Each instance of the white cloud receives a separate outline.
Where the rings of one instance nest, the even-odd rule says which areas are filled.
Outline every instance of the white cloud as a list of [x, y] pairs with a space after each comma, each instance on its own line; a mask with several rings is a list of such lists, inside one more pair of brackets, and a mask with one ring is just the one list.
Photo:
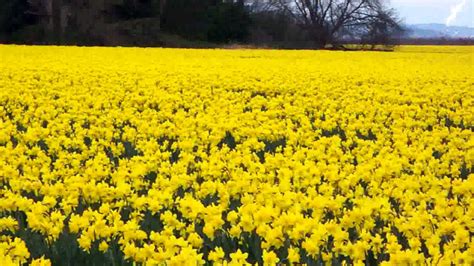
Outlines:
[[451, 11], [449, 16], [447, 17], [446, 21], [446, 25], [449, 26], [455, 21], [458, 15], [463, 9], [466, 4], [467, 1], [466, 0], [462, 0], [461, 2], [451, 7]]
[[422, 6], [447, 6], [454, 4], [458, 2], [457, 0], [389, 0], [389, 2], [395, 5], [401, 4], [403, 5]]
[[[446, 24], [450, 16], [449, 23], [451, 25], [467, 26], [474, 27], [474, 0], [395, 0], [385, 0], [388, 5], [396, 9], [399, 15], [405, 22], [410, 24], [429, 23], [435, 23]], [[451, 9], [456, 7], [462, 1], [466, 3], [457, 12], [455, 16]]]

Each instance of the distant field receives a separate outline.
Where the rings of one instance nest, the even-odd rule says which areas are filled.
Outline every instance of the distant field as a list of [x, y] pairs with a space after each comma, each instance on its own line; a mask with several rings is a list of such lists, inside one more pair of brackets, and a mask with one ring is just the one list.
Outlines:
[[0, 46], [0, 265], [31, 263], [38, 265], [189, 265], [214, 263], [282, 265], [327, 263], [409, 265], [438, 264], [474, 265], [474, 47], [403, 46], [392, 52], [357, 52], [254, 50], [219, 50]]

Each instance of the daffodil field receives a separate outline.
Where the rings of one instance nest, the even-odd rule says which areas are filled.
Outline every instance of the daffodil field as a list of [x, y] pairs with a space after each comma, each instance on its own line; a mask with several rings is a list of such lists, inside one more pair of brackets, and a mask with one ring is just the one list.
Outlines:
[[295, 264], [320, 265], [474, 265], [474, 47], [400, 47], [394, 52], [287, 51], [279, 50], [191, 50], [147, 48], [107, 48], [0, 46], [0, 265], [226, 265], [291, 265]]

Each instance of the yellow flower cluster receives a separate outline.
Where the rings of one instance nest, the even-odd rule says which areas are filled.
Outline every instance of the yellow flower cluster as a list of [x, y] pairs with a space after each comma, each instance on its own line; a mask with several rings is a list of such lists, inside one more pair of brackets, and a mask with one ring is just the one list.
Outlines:
[[211, 263], [232, 265], [255, 264], [265, 265], [330, 263], [406, 265], [439, 264], [474, 265], [474, 76], [472, 47], [404, 47], [393, 53], [360, 52], [234, 50], [202, 50], [0, 46], [0, 265], [27, 263], [38, 265], [81, 263], [85, 264], [140, 263], [148, 265], [189, 265]]

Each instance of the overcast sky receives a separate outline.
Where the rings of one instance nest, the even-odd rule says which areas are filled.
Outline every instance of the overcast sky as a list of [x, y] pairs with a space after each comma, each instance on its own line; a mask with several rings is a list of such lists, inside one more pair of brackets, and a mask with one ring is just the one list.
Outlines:
[[409, 24], [426, 23], [438, 23], [462, 26], [467, 26], [474, 27], [474, 8], [473, 10], [474, 0], [388, 0], [392, 7], [398, 10], [400, 17], [404, 18], [404, 21]]

